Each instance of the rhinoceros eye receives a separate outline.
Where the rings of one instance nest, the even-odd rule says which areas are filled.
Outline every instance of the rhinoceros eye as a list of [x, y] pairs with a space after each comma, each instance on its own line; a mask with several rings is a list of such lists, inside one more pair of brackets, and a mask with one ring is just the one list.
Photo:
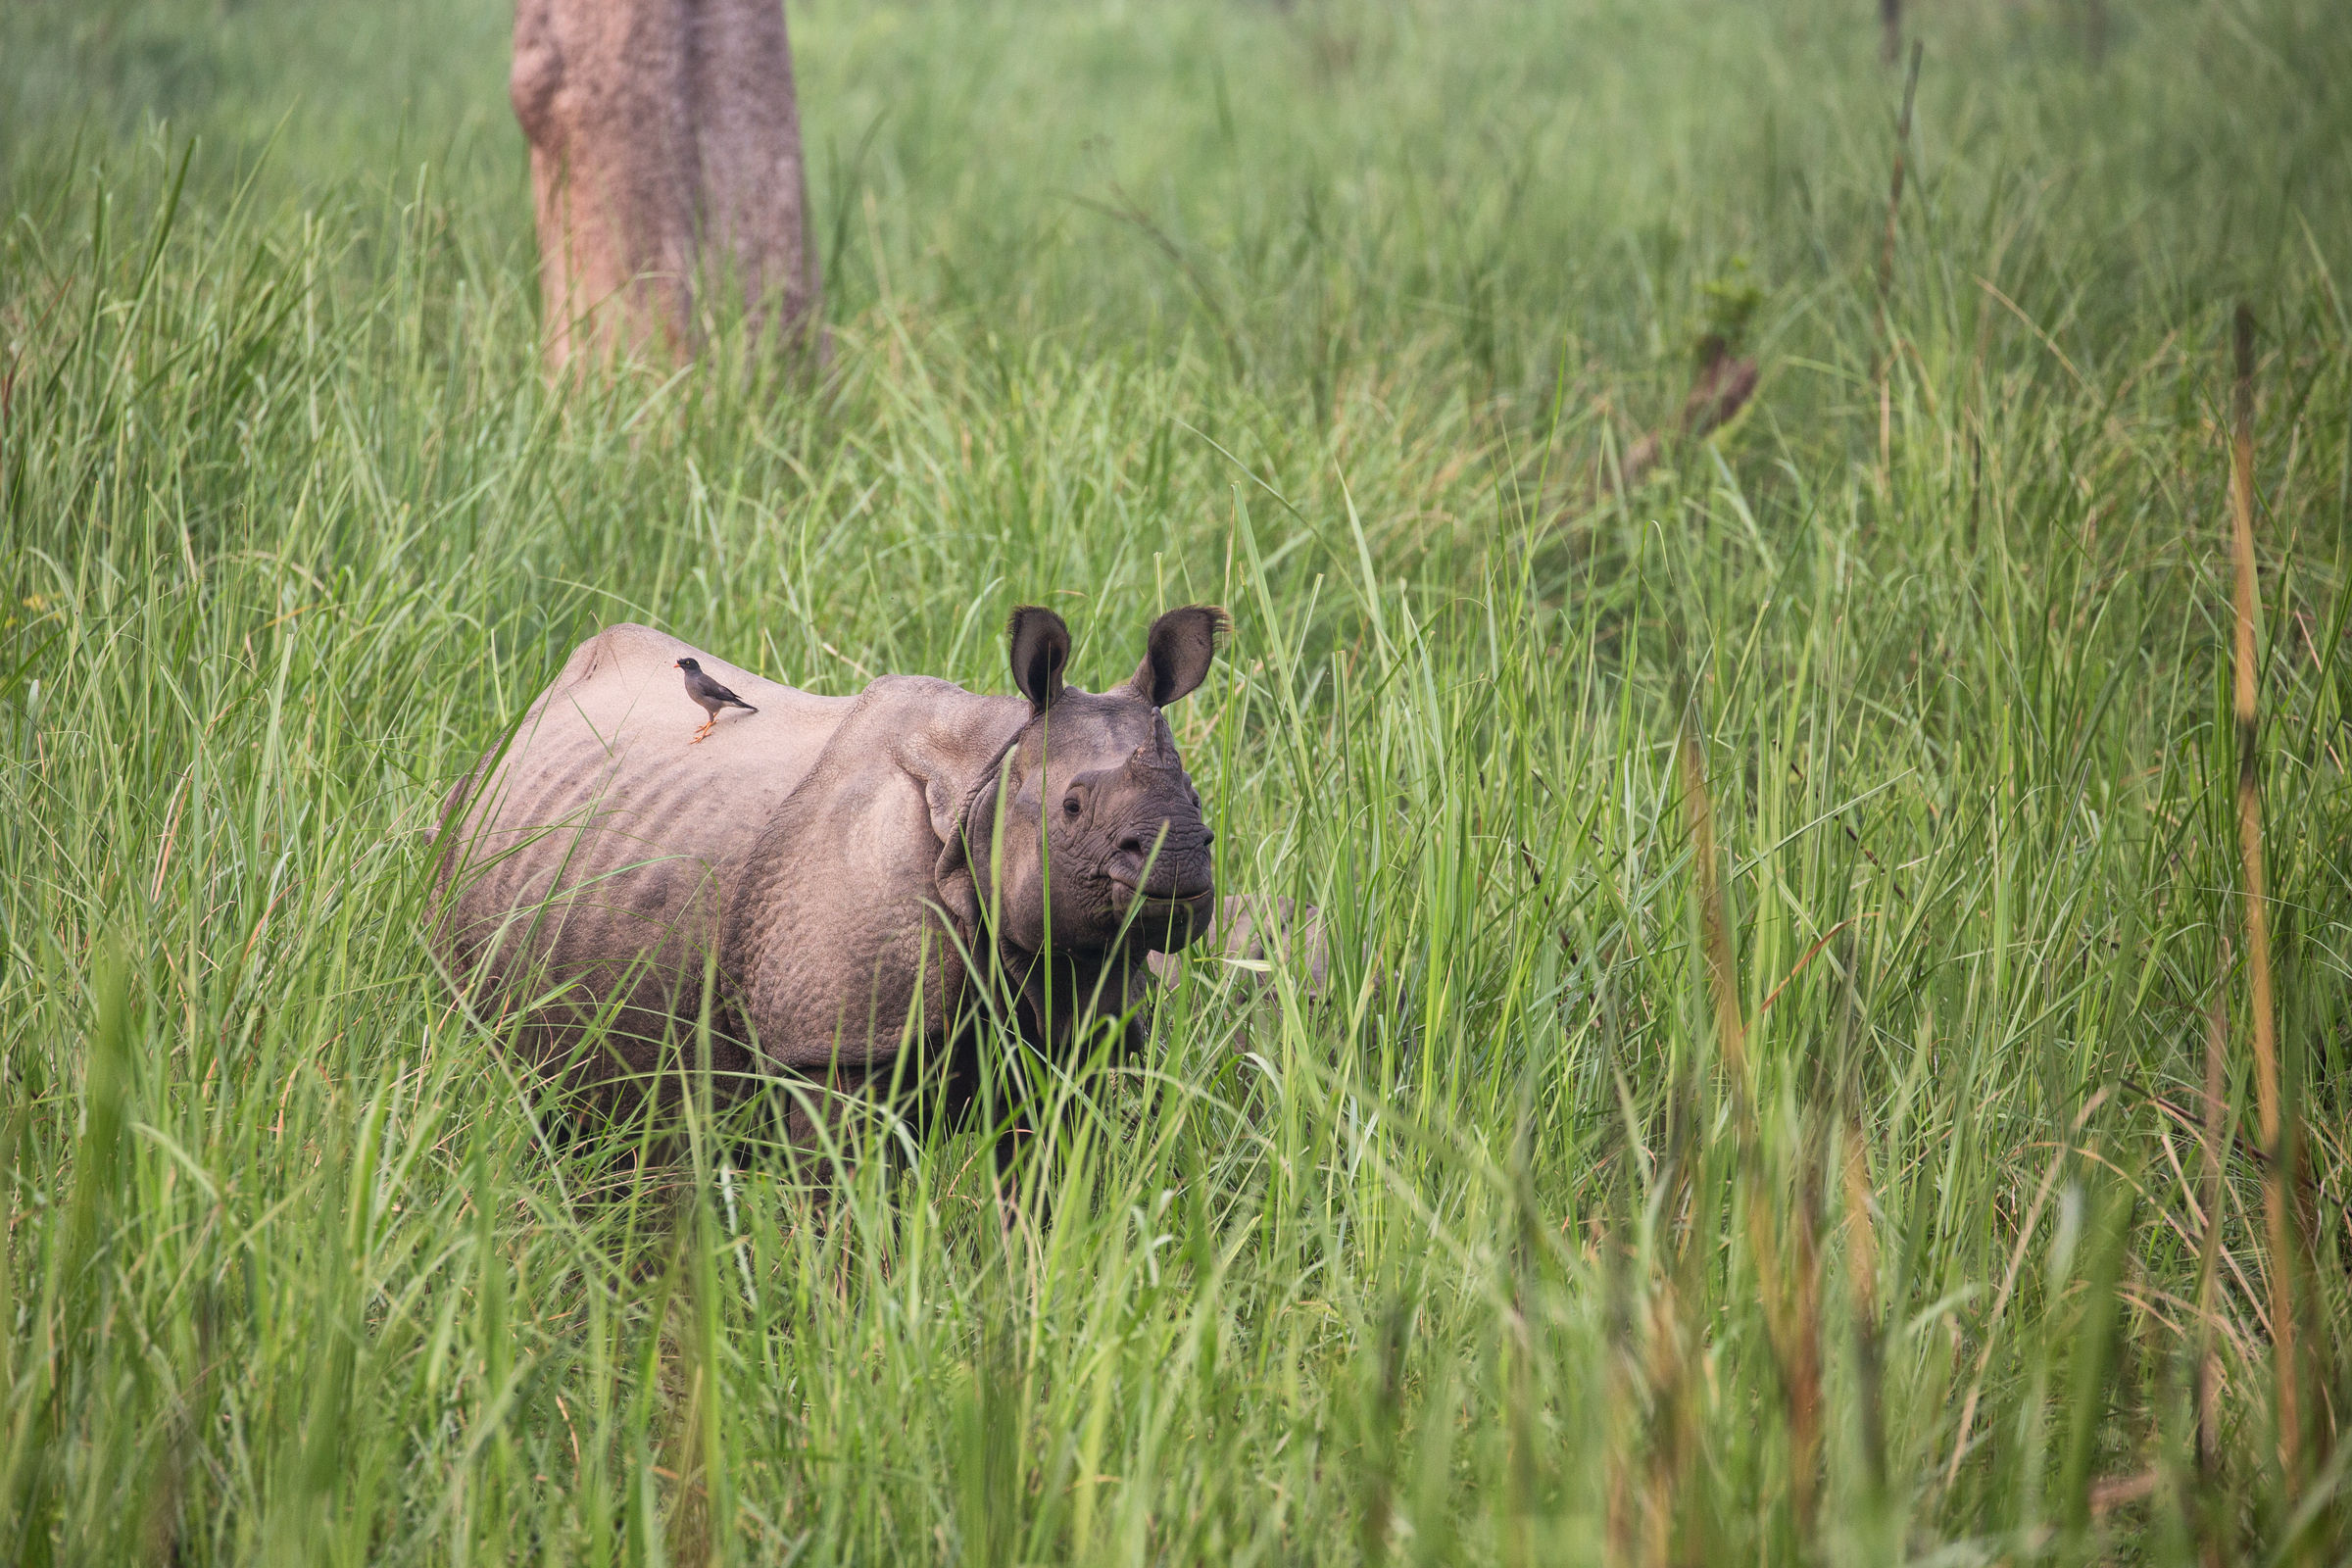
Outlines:
[[1066, 815], [1073, 817], [1080, 813], [1082, 807], [1079, 799], [1075, 794], [1065, 798], [1063, 805], [1063, 809]]

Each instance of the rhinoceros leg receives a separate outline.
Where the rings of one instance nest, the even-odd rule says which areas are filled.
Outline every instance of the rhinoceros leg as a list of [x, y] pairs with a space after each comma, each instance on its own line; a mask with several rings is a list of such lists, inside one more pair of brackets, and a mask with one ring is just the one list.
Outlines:
[[[1153, 977], [1145, 956], [1055, 959], [1051, 965], [1021, 954], [1004, 955], [995, 979], [1005, 993], [993, 1021], [971, 1015], [954, 1035], [949, 1066], [936, 1103], [957, 1127], [983, 1117], [995, 1130], [993, 1146], [1001, 1201], [1018, 1190], [1016, 1167], [1023, 1159], [1054, 1155], [1067, 1147], [1070, 1119], [1085, 1113], [1075, 1099], [1056, 1094], [1058, 1074], [1086, 1069], [1098, 1058], [1110, 1067], [1142, 1058], [1148, 1044]], [[1022, 1043], [1016, 1057], [1007, 1061], [1006, 1022], [1012, 1023]], [[1050, 1178], [1039, 1183], [1040, 1198], [1054, 1186]], [[1102, 1030], [1116, 1031], [1106, 1043]]]

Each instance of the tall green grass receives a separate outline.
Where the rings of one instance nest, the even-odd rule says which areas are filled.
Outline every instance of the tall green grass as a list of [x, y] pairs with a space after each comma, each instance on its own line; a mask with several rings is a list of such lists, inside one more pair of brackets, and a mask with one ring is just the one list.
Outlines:
[[[836, 359], [821, 386], [728, 362], [553, 388], [538, 373], [527, 190], [504, 102], [501, 6], [154, 3], [0, 12], [0, 1559], [28, 1562], [2339, 1561], [2347, 1549], [2352, 668], [2343, 652], [2352, 527], [2352, 33], [2324, 0], [2162, 0], [2110, 10], [2102, 53], [2060, 0], [1912, 7], [1926, 54], [1883, 340], [1876, 278], [1897, 98], [1869, 6], [1325, 1], [794, 7]], [[566, 1136], [443, 985], [422, 939], [438, 798], [594, 626], [635, 617], [812, 690], [916, 669], [1004, 690], [999, 627], [1015, 601], [1062, 609], [1085, 684], [1123, 676], [1152, 612], [1202, 599], [1235, 612], [1230, 654], [1175, 717], [1236, 887], [1319, 905], [1334, 953], [1326, 995], [1202, 962], [1165, 1002], [1149, 1061], [1091, 1081], [1063, 1160], [1027, 1166], [1017, 1224], [1001, 1226], [985, 1135], [878, 1131], [829, 1196], [700, 1118], [654, 1156]], [[2255, 1109], [2230, 709], [2228, 319], [2255, 306], [2261, 775], [2292, 1235], [2272, 1244]], [[1743, 314], [1764, 386], [1741, 419], [1617, 495], [1612, 458], [1677, 408], [1698, 332]], [[2277, 1431], [2272, 1300], [2294, 1300], [2299, 1433]]]

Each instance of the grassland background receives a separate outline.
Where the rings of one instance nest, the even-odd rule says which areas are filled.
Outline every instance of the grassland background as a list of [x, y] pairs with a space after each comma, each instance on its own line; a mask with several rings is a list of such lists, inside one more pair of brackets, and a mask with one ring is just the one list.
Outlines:
[[[0, 10], [0, 1557], [13, 1562], [2342, 1561], [2352, 875], [2346, 551], [2352, 544], [2352, 27], [2331, 0], [1953, 0], [1912, 7], [1926, 58], [1891, 282], [1884, 425], [1875, 284], [1899, 93], [1864, 3], [1530, 0], [794, 5], [791, 11], [835, 360], [821, 388], [730, 362], [560, 391], [538, 374], [528, 182], [504, 93], [507, 10], [488, 0], [31, 0]], [[1311, 900], [1333, 922], [1332, 996], [1271, 1010], [1202, 965], [1167, 1003], [1150, 1073], [1111, 1081], [1041, 1221], [1002, 1231], [975, 1138], [872, 1154], [828, 1204], [706, 1128], [657, 1169], [550, 1137], [484, 1028], [451, 1006], [420, 940], [433, 804], [589, 629], [634, 617], [814, 690], [918, 669], [1001, 691], [1004, 612], [1041, 598], [1071, 617], [1082, 682], [1116, 679], [1159, 605], [1225, 602], [1238, 634], [1177, 724], [1219, 833], [1223, 883]], [[2304, 1130], [2295, 1464], [2281, 1466], [2230, 788], [2224, 343], [2235, 301], [2257, 311], [2265, 770], [2284, 1080]], [[1680, 403], [1693, 339], [1754, 290], [1755, 406], [1618, 501], [1596, 476]], [[1729, 1062], [1693, 958], [1698, 879], [1675, 735], [1702, 716], [1746, 1051]], [[2202, 1186], [2204, 1060], [2221, 1028], [2240, 1137]], [[2218, 1420], [2200, 1458], [2193, 1391], [2209, 1346]]]

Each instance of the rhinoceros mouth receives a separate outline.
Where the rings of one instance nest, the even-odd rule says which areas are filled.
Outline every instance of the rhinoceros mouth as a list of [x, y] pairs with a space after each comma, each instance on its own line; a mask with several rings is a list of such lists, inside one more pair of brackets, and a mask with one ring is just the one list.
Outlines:
[[1207, 878], [1172, 889], [1146, 889], [1133, 881], [1114, 875], [1110, 879], [1114, 885], [1123, 890], [1138, 913], [1168, 912], [1181, 908], [1187, 908], [1213, 894], [1213, 881]]

